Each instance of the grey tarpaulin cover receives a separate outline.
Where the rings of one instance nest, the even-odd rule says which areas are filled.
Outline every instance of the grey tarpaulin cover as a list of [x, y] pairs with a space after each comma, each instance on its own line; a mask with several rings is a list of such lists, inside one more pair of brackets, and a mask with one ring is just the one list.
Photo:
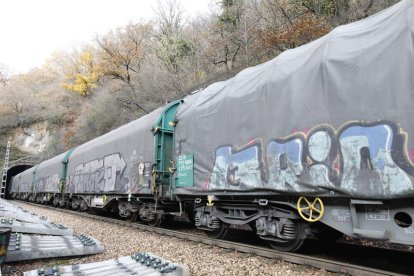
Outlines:
[[23, 193], [28, 193], [32, 192], [32, 188], [33, 175], [36, 169], [36, 167], [32, 167], [28, 169], [19, 174], [14, 177], [13, 178], [13, 185], [11, 185], [10, 193], [18, 192]]
[[363, 20], [336, 28], [326, 36], [298, 48], [286, 51], [271, 61], [242, 71], [232, 79], [211, 85], [201, 92], [188, 96], [180, 107], [176, 117], [178, 121], [175, 137], [177, 155], [194, 154], [194, 187], [178, 188], [177, 193], [190, 193], [194, 190], [243, 192], [263, 189], [284, 192], [383, 198], [414, 196], [414, 1], [405, 0], [390, 8]]
[[45, 161], [39, 164], [36, 168], [36, 174], [34, 180], [34, 190], [31, 192], [39, 193], [43, 192], [52, 193], [56, 193], [60, 192], [59, 182], [62, 172], [62, 165], [63, 167], [62, 161], [66, 154], [67, 153], [63, 153], [59, 155]]
[[151, 172], [154, 155], [153, 141], [154, 137], [151, 131], [160, 115], [164, 107], [162, 107], [130, 123], [116, 129], [104, 135], [90, 141], [76, 148], [70, 156], [68, 167], [68, 179], [66, 187], [66, 192], [73, 193], [94, 193], [99, 192], [124, 194], [129, 193], [150, 193]]

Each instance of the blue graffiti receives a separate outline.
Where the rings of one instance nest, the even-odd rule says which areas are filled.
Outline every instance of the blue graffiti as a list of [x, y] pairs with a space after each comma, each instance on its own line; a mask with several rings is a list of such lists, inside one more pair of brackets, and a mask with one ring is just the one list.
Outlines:
[[221, 147], [216, 150], [216, 156], [215, 165], [210, 180], [210, 189], [218, 189], [222, 188], [231, 189], [236, 189], [261, 187], [261, 177], [260, 152], [260, 146], [256, 145], [252, 145], [241, 150], [233, 150], [231, 146], [227, 146]]
[[[228, 146], [224, 146], [217, 149], [215, 162], [210, 181], [210, 189], [242, 189], [260, 187], [278, 190], [294, 191], [298, 192], [307, 191], [340, 191], [351, 194], [361, 194], [373, 196], [391, 196], [414, 190], [412, 179], [414, 175], [414, 169], [401, 150], [393, 150], [393, 146], [401, 149], [403, 145], [393, 145], [394, 141], [404, 142], [404, 139], [395, 139], [400, 133], [398, 128], [394, 124], [386, 122], [373, 124], [353, 123], [340, 129], [337, 134], [331, 126], [322, 126], [315, 129], [305, 137], [301, 134], [296, 134], [284, 139], [274, 139], [269, 141], [265, 149], [261, 148], [261, 143], [245, 146], [238, 150]], [[403, 169], [397, 164], [405, 164]], [[393, 159], [398, 158], [399, 162]]]
[[369, 190], [385, 195], [390, 194], [397, 194], [412, 189], [411, 181], [408, 174], [398, 167], [392, 158], [391, 153], [394, 133], [391, 127], [387, 125], [380, 125], [369, 127], [353, 126], [343, 131], [339, 138], [343, 164], [343, 172], [342, 176], [341, 187], [352, 192], [357, 192], [359, 188], [364, 182], [369, 186]]
[[299, 189], [298, 178], [303, 172], [302, 156], [303, 152], [303, 140], [298, 138], [294, 138], [285, 142], [272, 141], [268, 143], [267, 150], [268, 169], [269, 177], [268, 186], [273, 187], [276, 189]]

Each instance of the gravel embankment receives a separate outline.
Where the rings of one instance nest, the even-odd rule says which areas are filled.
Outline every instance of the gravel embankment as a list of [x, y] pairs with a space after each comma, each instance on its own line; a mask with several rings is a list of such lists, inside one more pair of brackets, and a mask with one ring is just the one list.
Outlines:
[[151, 252], [171, 261], [187, 265], [192, 275], [331, 275], [324, 270], [297, 265], [279, 260], [270, 259], [224, 249], [216, 247], [178, 239], [127, 227], [105, 222], [100, 222], [92, 219], [18, 202], [16, 204], [32, 212], [46, 216], [54, 222], [63, 224], [73, 229], [76, 233], [90, 235], [102, 242], [105, 247], [105, 253], [78, 258], [70, 258], [29, 261], [5, 265], [11, 266], [16, 270], [25, 271], [44, 266], [63, 265], [101, 261], [113, 258], [130, 255], [136, 252]]

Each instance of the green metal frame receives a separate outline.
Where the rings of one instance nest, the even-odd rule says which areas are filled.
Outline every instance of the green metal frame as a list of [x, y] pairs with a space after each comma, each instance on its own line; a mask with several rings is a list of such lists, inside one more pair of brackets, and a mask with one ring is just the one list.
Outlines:
[[60, 177], [59, 186], [60, 192], [63, 193], [65, 187], [66, 181], [69, 158], [73, 152], [76, 148], [77, 147], [70, 149], [66, 154], [62, 160], [62, 169]]
[[154, 133], [154, 153], [153, 172], [156, 185], [167, 185], [171, 186], [174, 180], [171, 175], [175, 168], [172, 162], [174, 159], [174, 136], [175, 118], [176, 112], [182, 100], [176, 100], [166, 106], [156, 123], [153, 133]]

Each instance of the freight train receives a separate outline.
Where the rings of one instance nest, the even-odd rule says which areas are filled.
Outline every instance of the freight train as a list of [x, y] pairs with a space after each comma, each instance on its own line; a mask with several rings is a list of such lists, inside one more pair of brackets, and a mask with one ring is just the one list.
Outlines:
[[222, 238], [227, 234], [231, 225], [247, 225], [274, 248], [283, 251], [296, 251], [308, 236], [335, 238], [338, 233], [357, 238], [381, 240], [391, 243], [414, 245], [414, 111], [414, 3], [407, 0], [364, 20], [338, 27], [324, 37], [295, 49], [286, 51], [273, 60], [244, 70], [231, 79], [211, 85], [201, 91], [170, 103], [128, 124], [15, 175], [8, 186], [10, 197], [85, 211], [94, 208], [118, 211], [120, 216], [132, 221], [139, 220], [156, 227], [167, 217], [188, 217], [211, 237]]

